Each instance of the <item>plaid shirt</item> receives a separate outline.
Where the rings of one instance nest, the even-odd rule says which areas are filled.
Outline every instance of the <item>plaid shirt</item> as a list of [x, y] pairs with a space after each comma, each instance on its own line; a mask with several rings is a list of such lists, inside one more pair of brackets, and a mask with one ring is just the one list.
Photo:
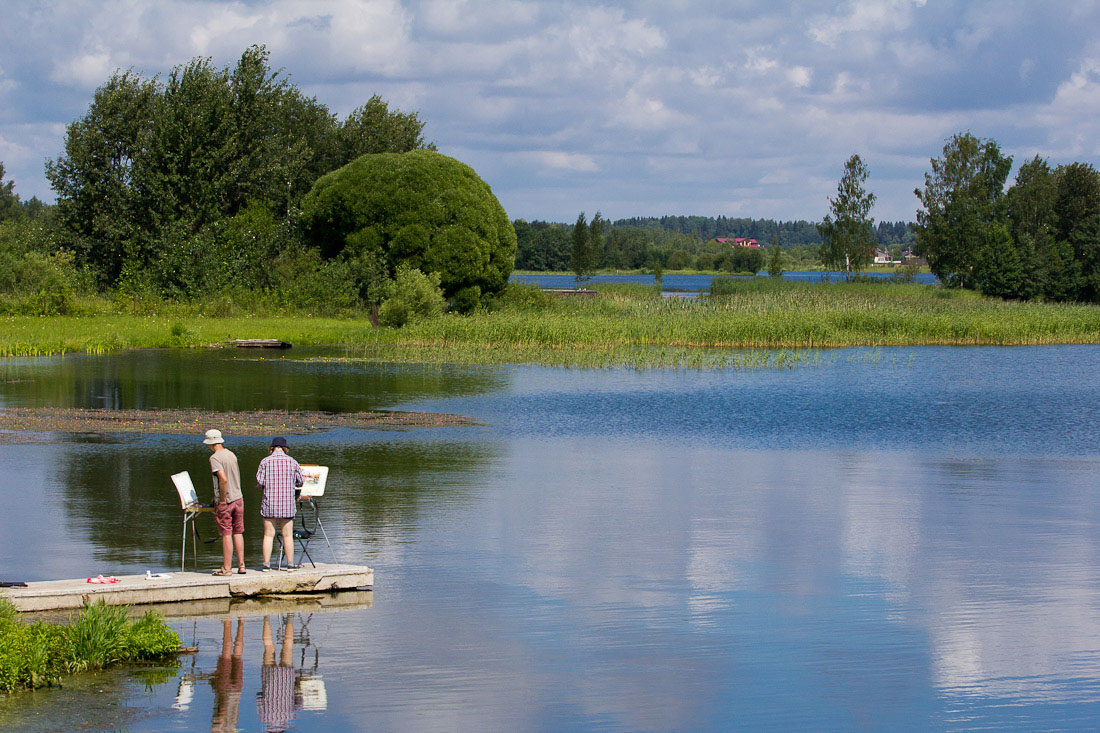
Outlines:
[[261, 516], [268, 518], [293, 518], [296, 512], [296, 503], [294, 499], [294, 488], [304, 485], [304, 480], [299, 463], [295, 459], [277, 449], [260, 462], [256, 477], [257, 483], [263, 491], [261, 506]]

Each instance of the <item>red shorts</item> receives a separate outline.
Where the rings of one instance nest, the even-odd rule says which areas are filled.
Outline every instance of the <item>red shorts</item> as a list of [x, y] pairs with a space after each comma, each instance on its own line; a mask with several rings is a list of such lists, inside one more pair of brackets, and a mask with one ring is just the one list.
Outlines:
[[220, 535], [224, 536], [232, 534], [243, 534], [244, 529], [243, 512], [243, 497], [225, 505], [219, 503], [215, 505], [215, 517]]

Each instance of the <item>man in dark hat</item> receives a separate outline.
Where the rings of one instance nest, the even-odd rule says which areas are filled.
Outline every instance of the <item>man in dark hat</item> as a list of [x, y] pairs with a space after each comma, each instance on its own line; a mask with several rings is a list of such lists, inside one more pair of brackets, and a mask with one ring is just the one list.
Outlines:
[[261, 511], [264, 527], [264, 534], [262, 547], [263, 561], [262, 571], [269, 571], [276, 526], [282, 537], [287, 560], [286, 570], [294, 570], [301, 567], [294, 562], [293, 521], [296, 511], [295, 488], [304, 485], [304, 478], [299, 463], [288, 454], [286, 438], [276, 436], [271, 443], [268, 456], [261, 461], [256, 476], [257, 483], [262, 491]]

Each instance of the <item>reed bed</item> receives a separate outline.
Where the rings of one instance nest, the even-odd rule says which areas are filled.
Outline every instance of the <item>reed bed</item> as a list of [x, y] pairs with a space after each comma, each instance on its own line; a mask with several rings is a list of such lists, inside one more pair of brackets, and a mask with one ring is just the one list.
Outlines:
[[180, 650], [180, 638], [157, 614], [148, 611], [138, 619], [129, 618], [126, 608], [107, 606], [100, 601], [88, 606], [66, 624], [54, 624], [41, 621], [27, 623], [8, 600], [0, 598], [0, 691], [7, 693], [59, 683], [64, 676], [81, 672], [102, 669], [116, 663], [168, 657]]
[[549, 298], [535, 290], [505, 298], [501, 307], [464, 316], [450, 314], [394, 329], [372, 327], [366, 318], [272, 317], [216, 317], [175, 314], [0, 318], [0, 355], [13, 356], [76, 352], [99, 353], [132, 347], [200, 347], [240, 338], [276, 338], [299, 344], [340, 344], [355, 348], [366, 358], [400, 361], [453, 361], [459, 363], [536, 363], [585, 366], [642, 365], [702, 368], [732, 368], [760, 362], [753, 352], [866, 346], [1100, 344], [1100, 308], [1092, 305], [1004, 302], [964, 291], [946, 290], [927, 285], [860, 283], [800, 283], [759, 278], [740, 281], [728, 294], [695, 299], [661, 298], [654, 287], [630, 285], [598, 286], [598, 297]]

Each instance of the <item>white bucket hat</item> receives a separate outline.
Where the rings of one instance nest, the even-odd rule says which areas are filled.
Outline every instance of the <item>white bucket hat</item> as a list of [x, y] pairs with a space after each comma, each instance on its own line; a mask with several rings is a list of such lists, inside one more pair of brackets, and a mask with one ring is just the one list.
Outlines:
[[207, 445], [220, 444], [225, 442], [220, 431], [216, 429], [212, 429], [207, 431], [206, 431], [203, 443]]

